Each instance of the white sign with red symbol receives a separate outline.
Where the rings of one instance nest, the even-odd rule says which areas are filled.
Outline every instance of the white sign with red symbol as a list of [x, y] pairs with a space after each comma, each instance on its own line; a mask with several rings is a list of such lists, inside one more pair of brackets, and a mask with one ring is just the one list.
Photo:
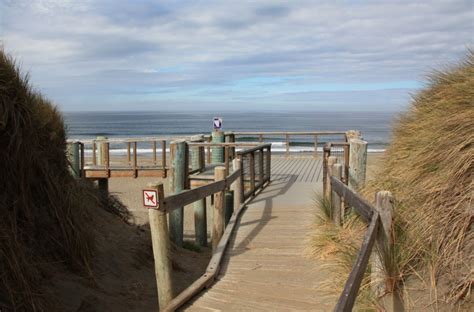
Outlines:
[[214, 129], [219, 130], [222, 128], [222, 118], [218, 117], [214, 117], [213, 121]]
[[143, 190], [143, 205], [148, 208], [158, 208], [159, 205], [158, 200], [158, 194], [157, 190]]

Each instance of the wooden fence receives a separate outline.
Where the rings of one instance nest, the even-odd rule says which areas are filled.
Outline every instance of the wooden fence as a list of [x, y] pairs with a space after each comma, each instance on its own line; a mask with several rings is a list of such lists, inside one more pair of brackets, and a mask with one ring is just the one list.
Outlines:
[[273, 140], [277, 137], [282, 139], [285, 147], [285, 156], [289, 157], [291, 153], [291, 149], [292, 143], [296, 143], [292, 139], [296, 137], [300, 138], [311, 139], [312, 143], [312, 148], [311, 153], [315, 159], [318, 155], [318, 146], [322, 146], [325, 143], [322, 138], [330, 138], [330, 140], [341, 139], [347, 141], [346, 131], [313, 131], [291, 132], [288, 131], [284, 132], [272, 131], [274, 132], [267, 132], [260, 131], [256, 132], [229, 132], [225, 134], [226, 137], [230, 137], [230, 141], [240, 141], [250, 137], [253, 139], [257, 139], [261, 143], [267, 142], [268, 139]]
[[[333, 219], [337, 226], [341, 226], [344, 221], [345, 211], [349, 208], [353, 209], [368, 225], [360, 250], [351, 272], [345, 284], [344, 289], [338, 300], [335, 311], [339, 312], [352, 311], [358, 292], [369, 262], [370, 257], [372, 257], [371, 278], [371, 286], [377, 296], [383, 295], [385, 292], [386, 279], [383, 267], [383, 259], [386, 259], [393, 247], [392, 232], [392, 212], [393, 198], [390, 192], [384, 191], [376, 193], [376, 207], [372, 205], [346, 185], [347, 181], [341, 181], [342, 165], [336, 162], [333, 155], [324, 165], [328, 167], [325, 171], [327, 184], [324, 194], [331, 205]], [[376, 251], [373, 247], [376, 241], [378, 247]]]
[[[261, 161], [251, 161], [258, 153], [262, 158], [271, 159], [271, 148], [269, 144], [252, 147], [246, 150], [238, 151], [232, 162], [232, 171], [221, 165], [213, 167], [214, 177], [213, 181], [207, 180], [205, 184], [193, 189], [181, 191], [166, 197], [162, 183], [151, 187], [158, 192], [159, 205], [158, 209], [150, 209], [149, 214], [154, 254], [160, 310], [167, 311], [174, 311], [202, 289], [211, 283], [218, 273], [223, 254], [228, 244], [230, 236], [235, 226], [237, 219], [246, 203], [269, 183], [271, 175], [269, 161], [267, 166], [263, 166]], [[169, 256], [170, 236], [173, 237], [173, 233], [169, 230], [166, 215], [180, 210], [187, 205], [198, 202], [210, 196], [214, 196], [213, 217], [211, 236], [213, 255], [204, 275], [174, 298], [171, 274], [172, 270]], [[199, 148], [207, 147], [206, 143], [195, 143], [188, 143], [191, 149], [197, 149], [196, 155], [202, 157], [203, 153], [199, 152]], [[234, 191], [235, 196], [233, 202], [225, 201], [225, 192], [230, 189]], [[250, 174], [247, 180], [243, 164], [248, 156], [250, 160], [246, 166]], [[179, 146], [175, 146], [174, 159], [180, 159]], [[175, 166], [172, 178], [177, 174], [181, 174], [179, 169]], [[228, 210], [232, 212], [226, 221], [226, 214]], [[203, 229], [205, 234], [207, 239], [207, 229]], [[195, 162], [202, 164], [202, 159]], [[180, 141], [172, 144], [180, 145]], [[248, 192], [243, 190], [249, 186]], [[170, 214], [170, 223], [173, 221]], [[200, 169], [205, 172], [205, 167]]]

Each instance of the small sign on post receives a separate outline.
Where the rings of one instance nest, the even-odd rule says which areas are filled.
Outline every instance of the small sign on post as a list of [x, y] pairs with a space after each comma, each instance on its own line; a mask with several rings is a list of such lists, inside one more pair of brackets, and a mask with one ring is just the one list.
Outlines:
[[158, 196], [157, 190], [143, 190], [143, 205], [147, 208], [155, 208], [155, 209], [159, 207]]
[[220, 130], [222, 127], [222, 118], [220, 117], [214, 117], [213, 121], [213, 125], [215, 130]]

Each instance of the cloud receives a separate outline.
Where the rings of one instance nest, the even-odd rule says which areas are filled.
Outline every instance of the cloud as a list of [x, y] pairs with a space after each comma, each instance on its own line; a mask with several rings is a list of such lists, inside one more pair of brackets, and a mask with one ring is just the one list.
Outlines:
[[[131, 109], [143, 107], [135, 103], [146, 103], [147, 108], [154, 103], [173, 102], [176, 109], [187, 109], [192, 101], [203, 103], [219, 103], [229, 109], [257, 107], [263, 109], [275, 107], [306, 107], [320, 108], [328, 93], [335, 107], [373, 107], [383, 102], [385, 109], [397, 109], [408, 101], [408, 92], [416, 89], [425, 75], [434, 68], [461, 58], [472, 44], [474, 9], [471, 1], [399, 1], [395, 3], [388, 1], [291, 1], [211, 1], [93, 0], [76, 1], [66, 0], [4, 0], [0, 5], [0, 35], [6, 50], [19, 58], [24, 68], [30, 71], [33, 83], [65, 109], [98, 108], [104, 102], [111, 109]], [[356, 100], [351, 101], [351, 92], [359, 92]]]

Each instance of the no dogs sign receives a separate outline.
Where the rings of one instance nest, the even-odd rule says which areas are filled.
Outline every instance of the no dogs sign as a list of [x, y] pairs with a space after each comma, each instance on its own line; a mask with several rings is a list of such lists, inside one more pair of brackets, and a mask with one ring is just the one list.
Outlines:
[[222, 127], [222, 118], [220, 117], [214, 117], [213, 121], [214, 129], [216, 130], [220, 130]]
[[143, 190], [143, 205], [148, 208], [158, 208], [159, 205], [158, 200], [158, 192], [155, 190]]

